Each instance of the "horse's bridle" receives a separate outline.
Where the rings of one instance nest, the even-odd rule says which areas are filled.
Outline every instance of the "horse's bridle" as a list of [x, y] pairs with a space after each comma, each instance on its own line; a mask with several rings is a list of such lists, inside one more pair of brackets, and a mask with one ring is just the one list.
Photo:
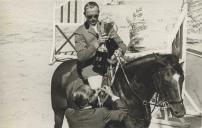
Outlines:
[[[146, 120], [150, 120], [150, 117], [151, 113], [148, 108], [147, 106], [150, 105], [150, 102], [145, 99], [142, 98], [137, 91], [133, 89], [131, 85], [132, 85], [129, 80], [126, 74], [122, 64], [121, 63], [120, 61], [119, 64], [124, 75], [125, 80], [126, 79], [128, 87], [129, 87], [129, 89], [132, 93], [131, 94], [139, 99], [143, 105], [144, 106], [145, 106], [146, 113], [145, 118]], [[137, 83], [135, 79], [133, 82], [133, 83], [136, 82]]]
[[[163, 81], [162, 77], [161, 72], [162, 71], [158, 71], [157, 73], [152, 76], [155, 77], [159, 77], [159, 83], [154, 83], [154, 85], [156, 89], [156, 91], [159, 91], [160, 95], [164, 97], [164, 101], [165, 99], [165, 97], [163, 89], [161, 88], [162, 86], [162, 84], [167, 84], [166, 83], [167, 82]], [[166, 67], [165, 68], [172, 70], [175, 70], [176, 64], [172, 64], [172, 65], [167, 63], [162, 60], [162, 58], [160, 58], [157, 54], [153, 53], [153, 54], [158, 62], [162, 65]], [[172, 104], [183, 103], [183, 99], [182, 99], [179, 86], [178, 87], [178, 92], [181, 100], [179, 101], [167, 101], [168, 103], [172, 105]], [[179, 79], [183, 78], [184, 81], [184, 77], [181, 76], [182, 74], [180, 73], [180, 77]], [[164, 82], [164, 83], [162, 83], [162, 81]]]
[[[154, 107], [152, 111], [154, 110], [157, 105], [157, 102], [159, 101], [155, 100], [155, 104], [151, 104], [147, 99], [143, 99], [138, 93], [137, 91], [132, 88], [130, 81], [129, 81], [124, 69], [122, 64], [120, 62], [120, 66], [125, 78], [127, 82], [127, 84], [129, 88], [133, 95], [139, 99], [145, 107], [146, 111], [145, 119], [148, 120], [152, 112], [149, 111], [147, 106], [150, 105], [154, 105]], [[157, 86], [155, 86], [157, 92], [158, 89], [158, 93], [159, 92], [161, 96], [164, 96], [164, 101], [161, 103], [163, 104], [158, 106], [164, 106], [164, 105], [168, 106], [170, 103], [171, 105], [174, 104], [183, 103], [183, 100], [180, 93], [179, 96], [180, 94], [180, 99], [182, 100], [178, 101], [166, 101], [165, 98], [164, 92], [162, 88], [161, 88], [163, 84], [162, 81], [163, 80], [161, 75], [160, 72], [161, 74], [160, 70], [159, 72], [156, 73], [158, 74], [154, 74], [153, 77], [158, 76], [159, 78], [159, 83], [157, 83], [153, 84]], [[167, 64], [161, 60], [159, 62], [163, 65], [168, 67], [165, 68], [169, 68], [173, 70], [174, 70], [174, 66], [176, 65], [172, 65], [168, 66], [168, 64]], [[159, 59], [155, 56], [158, 56], [155, 54], [153, 55], [157, 58], [155, 59]], [[179, 92], [179, 87], [178, 90]]]
[[[174, 101], [176, 100], [172, 101], [166, 101], [166, 98], [164, 97], [166, 97], [164, 93], [165, 93], [162, 88], [164, 83], [164, 85], [169, 84], [164, 80], [162, 78], [161, 71], [159, 71], [153, 75], [154, 80], [157, 80], [158, 78], [158, 82], [154, 82], [154, 85], [156, 90], [160, 95], [161, 97], [162, 95], [163, 101], [168, 102], [166, 103], [173, 105], [171, 104], [183, 103], [183, 100], [180, 93], [179, 94], [181, 100], [178, 100]], [[170, 68], [172, 71], [174, 69], [172, 65], [170, 65], [165, 68]], [[180, 91], [178, 86], [178, 93]]]

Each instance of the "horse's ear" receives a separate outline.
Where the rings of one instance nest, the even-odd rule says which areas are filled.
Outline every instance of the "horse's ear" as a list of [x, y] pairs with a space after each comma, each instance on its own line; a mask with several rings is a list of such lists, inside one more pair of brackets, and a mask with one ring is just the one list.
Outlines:
[[167, 65], [163, 60], [159, 54], [155, 53], [152, 54], [155, 56], [155, 57], [157, 61], [158, 62], [163, 65], [166, 66]]
[[183, 67], [184, 61], [177, 63], [174, 67], [178, 73], [183, 75], [184, 71], [183, 72]]
[[154, 55], [156, 59], [160, 59], [159, 54], [158, 53], [154, 53], [153, 51], [153, 55]]

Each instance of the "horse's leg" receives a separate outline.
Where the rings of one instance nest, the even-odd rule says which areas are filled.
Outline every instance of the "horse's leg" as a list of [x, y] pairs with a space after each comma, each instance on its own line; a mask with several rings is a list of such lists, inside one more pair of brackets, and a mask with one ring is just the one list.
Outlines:
[[65, 112], [65, 110], [55, 110], [54, 113], [54, 117], [55, 123], [54, 128], [62, 128], [63, 121]]
[[[74, 79], [70, 78], [70, 76], [72, 71], [76, 70], [76, 66], [77, 60], [70, 60], [65, 62], [64, 62], [60, 65], [57, 68], [54, 73], [52, 77], [51, 86], [51, 96], [52, 108], [54, 112], [54, 122], [55, 120], [54, 128], [62, 128], [62, 127], [65, 111], [68, 107], [67, 98], [68, 97], [70, 96], [66, 94], [66, 90], [69, 85], [68, 83], [69, 83]], [[77, 78], [76, 74], [73, 78]]]

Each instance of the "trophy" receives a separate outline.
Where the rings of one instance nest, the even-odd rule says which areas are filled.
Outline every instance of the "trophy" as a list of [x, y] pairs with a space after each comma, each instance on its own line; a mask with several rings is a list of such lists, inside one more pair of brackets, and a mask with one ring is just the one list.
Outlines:
[[[101, 45], [98, 49], [96, 53], [95, 61], [94, 64], [94, 68], [97, 69], [102, 69], [102, 71], [105, 71], [107, 65], [108, 51], [107, 46], [106, 48], [106, 43], [109, 43], [109, 40], [105, 40], [107, 41]], [[101, 21], [101, 27], [100, 25], [101, 29], [100, 29], [101, 31], [100, 36], [110, 36], [111, 29], [113, 28], [114, 24], [113, 22], [110, 22], [110, 20], [106, 20], [105, 22], [103, 21]]]
[[[109, 18], [108, 17], [106, 21], [102, 21], [101, 24], [101, 36], [109, 36], [110, 34], [110, 32], [114, 25], [114, 22], [111, 22]], [[106, 44], [107, 42], [103, 44], [102, 44], [98, 50], [102, 52], [107, 52]]]
[[114, 25], [114, 23], [109, 21], [108, 19], [107, 22], [104, 22], [104, 32], [103, 33], [108, 36], [110, 32]]

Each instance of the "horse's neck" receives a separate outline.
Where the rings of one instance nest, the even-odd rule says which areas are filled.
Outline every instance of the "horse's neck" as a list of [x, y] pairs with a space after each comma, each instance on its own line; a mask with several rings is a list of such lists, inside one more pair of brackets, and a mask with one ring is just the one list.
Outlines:
[[[152, 85], [148, 86], [147, 85], [145, 82], [141, 82], [144, 80], [136, 80], [137, 79], [134, 74], [136, 73], [130, 74], [125, 74], [129, 76], [130, 77], [128, 77], [130, 81], [129, 85], [126, 81], [126, 79], [123, 75], [123, 73], [120, 69], [117, 73], [117, 77], [115, 77], [119, 79], [115, 79], [115, 83], [113, 86], [114, 89], [116, 93], [117, 96], [118, 94], [121, 98], [126, 104], [128, 109], [132, 116], [136, 117], [134, 118], [144, 119], [147, 114], [146, 110], [145, 106], [146, 107], [143, 103], [143, 100], [146, 100], [148, 103], [152, 97], [154, 93], [154, 90], [150, 90], [151, 87], [152, 89]], [[134, 75], [133, 77], [132, 77], [128, 75]], [[132, 81], [131, 79], [136, 79], [134, 80], [136, 81]], [[133, 85], [136, 84], [136, 86]], [[140, 97], [142, 98], [137, 98]], [[148, 116], [150, 116], [149, 114]], [[134, 90], [136, 91], [133, 91]], [[148, 109], [149, 111], [149, 108]]]
[[137, 94], [138, 95], [139, 95], [142, 100], [146, 101], [150, 101], [154, 93], [154, 90], [151, 86], [153, 85], [148, 86], [148, 84], [143, 84], [139, 85], [144, 87], [141, 88], [140, 86], [141, 89], [137, 89], [139, 88], [135, 89], [135, 91]]
[[[129, 94], [133, 95], [133, 99], [135, 98], [142, 97], [138, 99], [140, 99], [149, 101], [152, 97], [155, 91], [154, 86], [152, 75], [156, 72], [159, 67], [159, 65], [154, 56], [148, 56], [144, 59], [140, 59], [136, 61], [134, 60], [133, 62], [124, 65], [124, 69], [122, 69], [120, 69], [117, 73], [117, 77], [122, 87], [122, 89], [125, 89], [124, 95], [129, 98], [131, 97]], [[129, 83], [128, 83], [126, 79], [130, 80], [129, 81]], [[140, 100], [136, 99], [134, 100], [138, 101]], [[123, 72], [122, 70], [123, 70], [125, 71]], [[128, 78], [125, 78], [126, 77]], [[134, 90], [136, 91], [133, 91]]]
[[[144, 100], [149, 101], [152, 97], [154, 93], [154, 91], [153, 84], [148, 83], [146, 82], [145, 84], [144, 80], [138, 80], [137, 81], [138, 77], [136, 77], [136, 74], [132, 74], [135, 76], [131, 77], [131, 76], [127, 78], [127, 79], [131, 79], [133, 80], [129, 80], [129, 84], [128, 82], [126, 82], [126, 78], [122, 75], [120, 76], [116, 76], [120, 79], [117, 80], [119, 81], [118, 84], [119, 85], [115, 85], [117, 89], [118, 92], [120, 92], [119, 96], [124, 97], [125, 95], [126, 99], [128, 99], [132, 98], [134, 100], [139, 101], [137, 102], [143, 102]], [[121, 74], [119, 71], [119, 75]], [[126, 75], [128, 75], [127, 73]], [[140, 104], [142, 103], [138, 103]], [[123, 95], [120, 95], [121, 94]]]

